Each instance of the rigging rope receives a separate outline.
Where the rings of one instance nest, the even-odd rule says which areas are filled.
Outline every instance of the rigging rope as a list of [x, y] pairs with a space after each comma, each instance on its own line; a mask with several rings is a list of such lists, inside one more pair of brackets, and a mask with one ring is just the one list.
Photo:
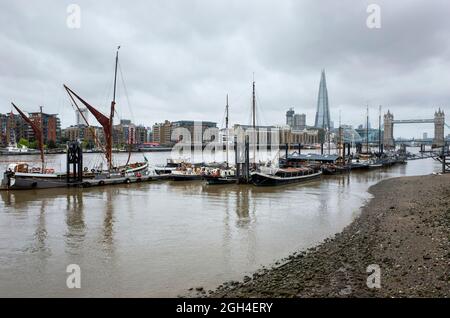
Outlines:
[[256, 107], [257, 111], [256, 113], [258, 118], [257, 119], [259, 123], [259, 125], [267, 125], [267, 121], [265, 117], [263, 112], [262, 111], [262, 107], [260, 107], [260, 101], [258, 93], [257, 92], [255, 93], [256, 97]]
[[122, 71], [121, 65], [120, 61], [118, 64], [119, 66], [119, 70], [121, 81], [123, 86], [126, 99], [128, 108], [130, 112], [131, 118], [131, 119], [134, 123], [135, 119], [134, 114], [132, 110], [131, 105], [129, 98], [127, 87], [126, 88], [125, 82]]

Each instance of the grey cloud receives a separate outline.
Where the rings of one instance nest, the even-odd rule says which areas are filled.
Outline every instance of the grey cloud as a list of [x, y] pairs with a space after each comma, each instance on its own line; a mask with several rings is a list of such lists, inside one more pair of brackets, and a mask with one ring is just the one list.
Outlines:
[[[354, 0], [332, 1], [205, 1], [76, 1], [82, 9], [81, 30], [71, 30], [66, 27], [66, 6], [75, 1], [1, 1], [0, 14], [1, 69], [0, 74], [0, 112], [10, 111], [10, 100], [16, 101], [29, 111], [36, 109], [38, 105], [45, 105], [45, 111], [60, 113], [64, 127], [73, 123], [74, 113], [62, 88], [64, 82], [105, 112], [111, 98], [115, 45], [122, 45], [120, 61], [132, 109], [128, 109], [123, 86], [119, 85], [118, 107], [122, 117], [131, 117], [136, 123], [148, 125], [164, 120], [193, 119], [221, 122], [226, 93], [230, 94], [232, 122], [247, 123], [250, 106], [252, 75], [254, 71], [257, 85], [259, 116], [263, 124], [281, 124], [287, 107], [295, 106], [297, 112], [306, 112], [309, 125], [313, 121], [321, 68], [326, 68], [332, 118], [337, 123], [340, 109], [343, 122], [357, 125], [364, 120], [366, 103], [371, 106], [372, 121], [375, 126], [379, 104], [391, 109], [397, 117], [431, 117], [435, 107], [441, 106], [450, 114], [448, 105], [449, 97], [446, 80], [450, 70], [449, 59], [450, 20], [446, 16], [450, 6], [447, 1], [360, 1]], [[366, 28], [367, 5], [374, 2], [381, 6], [382, 29], [374, 30]], [[417, 136], [422, 132], [411, 126], [407, 132]]]

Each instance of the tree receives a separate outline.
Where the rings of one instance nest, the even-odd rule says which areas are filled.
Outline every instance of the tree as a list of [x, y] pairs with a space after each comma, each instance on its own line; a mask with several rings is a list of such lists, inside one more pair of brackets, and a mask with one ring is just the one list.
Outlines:
[[81, 144], [82, 149], [88, 149], [88, 142], [89, 141], [83, 140]]
[[39, 148], [38, 147], [37, 141], [33, 141], [29, 143], [29, 148], [35, 149]]
[[49, 140], [47, 144], [47, 148], [50, 149], [55, 149], [57, 146], [55, 141], [53, 140]]
[[19, 143], [18, 141], [18, 145], [24, 146], [28, 148], [30, 147], [30, 143], [27, 139], [23, 138], [20, 138]]

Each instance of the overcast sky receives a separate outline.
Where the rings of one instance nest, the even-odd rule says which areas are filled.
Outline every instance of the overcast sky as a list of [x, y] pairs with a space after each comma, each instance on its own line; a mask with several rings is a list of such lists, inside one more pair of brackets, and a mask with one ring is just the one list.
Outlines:
[[[337, 126], [341, 109], [343, 123], [357, 125], [365, 120], [366, 104], [370, 107], [372, 126], [378, 126], [378, 105], [393, 112], [396, 119], [431, 118], [439, 105], [450, 115], [450, 25], [448, 1], [382, 1], [340, 0], [320, 1], [280, 0], [274, 1], [220, 0], [80, 1], [13, 1], [1, 0], [0, 5], [0, 113], [9, 112], [11, 100], [27, 111], [35, 111], [43, 104], [45, 112], [60, 114], [63, 128], [75, 123], [75, 113], [61, 84], [66, 84], [106, 114], [112, 95], [115, 47], [120, 44], [120, 63], [124, 81], [119, 79], [117, 105], [119, 116], [147, 126], [166, 120], [211, 120], [222, 124], [226, 93], [229, 97], [231, 123], [250, 123], [251, 85], [253, 72], [256, 80], [259, 124], [285, 124], [285, 112], [291, 106], [299, 113], [306, 113], [308, 125], [313, 125], [321, 70], [326, 70], [331, 116]], [[433, 135], [433, 124], [419, 126], [413, 125], [395, 128], [395, 136], [422, 136], [423, 131]], [[367, 5], [377, 3], [381, 9], [381, 29], [367, 28]], [[75, 2], [81, 9], [80, 29], [67, 27], [67, 6]]]

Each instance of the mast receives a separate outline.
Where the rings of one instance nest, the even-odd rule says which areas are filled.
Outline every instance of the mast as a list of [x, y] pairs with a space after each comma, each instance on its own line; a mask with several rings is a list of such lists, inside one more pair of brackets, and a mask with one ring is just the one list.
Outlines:
[[343, 146], [342, 139], [342, 135], [341, 118], [341, 110], [339, 110], [339, 140], [337, 148], [338, 148], [338, 156], [342, 156], [343, 158], [343, 154], [345, 153], [345, 150]]
[[118, 63], [118, 55], [120, 47], [119, 45], [117, 48], [116, 54], [115, 65], [114, 86], [113, 97], [113, 101], [115, 104], [116, 92], [117, 75]]
[[228, 93], [226, 96], [226, 119], [225, 117], [226, 125], [226, 161], [227, 169], [229, 166], [229, 129], [229, 110], [228, 97]]
[[367, 111], [366, 128], [366, 149], [368, 155], [369, 153], [369, 127], [368, 129], [369, 125], [369, 109], [367, 104]]
[[328, 155], [330, 155], [331, 147], [330, 132], [330, 128], [329, 126], [327, 130], [328, 134]]
[[256, 138], [255, 139], [256, 144], [253, 147], [253, 155], [254, 165], [256, 168], [256, 154], [257, 140], [258, 138], [256, 130], [256, 103], [255, 86], [254, 73], [253, 76], [253, 84], [252, 103], [252, 124], [254, 133]]
[[228, 93], [226, 96], [226, 119], [225, 117], [226, 121], [226, 129], [228, 129], [229, 119], [229, 110], [228, 97]]
[[253, 85], [252, 102], [252, 124], [254, 131], [256, 128], [256, 118], [255, 114], [256, 108], [255, 88], [255, 82], [253, 79]]
[[111, 108], [109, 122], [109, 129], [111, 133], [108, 137], [106, 149], [108, 152], [108, 167], [110, 171], [113, 167], [112, 160], [112, 147], [113, 139], [112, 141], [113, 135], [113, 121], [115, 109], [117, 78], [118, 60], [118, 56], [120, 47], [119, 45], [117, 48], [116, 54], [115, 65], [114, 80], [113, 99], [111, 103]]
[[[40, 129], [42, 148], [43, 146], [44, 137], [43, 130], [43, 119], [44, 121], [43, 114], [43, 106], [39, 106], [40, 108]], [[43, 171], [44, 167], [44, 162], [42, 158], [42, 172], [45, 172]]]

